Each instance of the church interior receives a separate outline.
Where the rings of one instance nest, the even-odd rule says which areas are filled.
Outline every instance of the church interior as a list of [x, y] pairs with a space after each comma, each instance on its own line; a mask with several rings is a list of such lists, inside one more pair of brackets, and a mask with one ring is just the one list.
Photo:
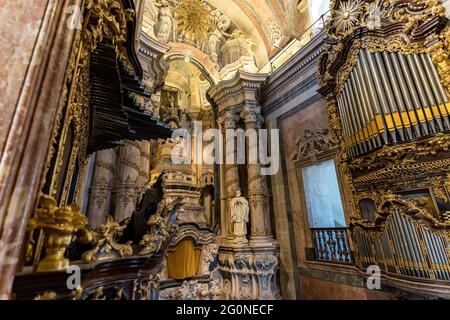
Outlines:
[[[3, 0], [0, 9], [0, 217], [0, 300], [436, 300], [450, 297], [450, 0]], [[188, 161], [173, 161], [179, 150]]]

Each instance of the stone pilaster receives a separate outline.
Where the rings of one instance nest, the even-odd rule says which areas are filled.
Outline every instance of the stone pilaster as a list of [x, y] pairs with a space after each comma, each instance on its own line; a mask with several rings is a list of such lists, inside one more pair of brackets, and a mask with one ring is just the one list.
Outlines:
[[108, 150], [102, 150], [97, 152], [96, 156], [93, 180], [91, 184], [88, 213], [89, 225], [94, 228], [106, 223], [107, 217], [111, 212], [111, 198], [114, 181], [116, 153], [112, 148]]
[[[251, 220], [251, 228], [250, 241], [255, 244], [269, 240], [271, 240], [272, 236], [270, 217], [269, 196], [267, 181], [266, 176], [261, 175], [261, 165], [258, 160], [254, 163], [249, 162], [250, 154], [258, 155], [258, 143], [255, 142], [248, 145], [247, 165], [248, 179], [248, 191]], [[253, 130], [258, 134], [258, 129], [261, 129], [263, 120], [261, 115], [259, 106], [245, 106], [241, 112], [241, 116], [245, 122], [246, 131]]]
[[[223, 221], [223, 226], [226, 230], [225, 233], [228, 240], [233, 240], [233, 232], [231, 220], [230, 203], [231, 199], [236, 196], [237, 191], [241, 189], [240, 184], [239, 169], [237, 164], [230, 164], [226, 163], [224, 167], [224, 175], [222, 178], [225, 184], [225, 221]], [[220, 122], [225, 135], [226, 130], [237, 130], [237, 123], [240, 119], [238, 114], [231, 112], [227, 112], [221, 117]], [[233, 158], [236, 156], [235, 151], [235, 147], [227, 152], [227, 147], [225, 143], [224, 147], [225, 159]]]

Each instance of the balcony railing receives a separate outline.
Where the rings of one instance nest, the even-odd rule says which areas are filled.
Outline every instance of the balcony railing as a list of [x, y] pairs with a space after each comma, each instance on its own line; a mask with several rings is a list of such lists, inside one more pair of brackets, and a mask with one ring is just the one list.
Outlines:
[[352, 260], [350, 248], [347, 233], [347, 228], [312, 228], [311, 230], [313, 235], [315, 246], [316, 256], [316, 260], [329, 262], [346, 264], [350, 264]]
[[283, 47], [277, 47], [280, 51], [259, 71], [262, 73], [273, 73], [279, 68], [290, 58], [295, 55], [298, 51], [309, 43], [316, 36], [323, 30], [325, 29], [327, 20], [330, 15], [330, 11], [327, 11], [317, 20], [308, 27], [302, 34], [297, 37], [293, 39]]

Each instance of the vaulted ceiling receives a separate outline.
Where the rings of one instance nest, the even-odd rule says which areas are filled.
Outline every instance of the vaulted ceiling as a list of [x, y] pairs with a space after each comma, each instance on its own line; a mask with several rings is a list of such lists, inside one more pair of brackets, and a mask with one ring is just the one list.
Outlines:
[[[273, 55], [287, 42], [294, 36], [300, 35], [309, 25], [309, 18], [305, 9], [308, 5], [308, 1], [318, 1], [316, 0], [203, 0], [207, 3], [229, 17], [234, 24], [249, 38], [256, 44], [255, 49], [255, 57], [259, 66], [266, 64]], [[145, 14], [152, 17], [155, 20], [158, 13], [159, 4], [164, 1], [168, 2], [172, 5], [184, 1], [194, 1], [192, 0], [145, 0], [146, 9]]]

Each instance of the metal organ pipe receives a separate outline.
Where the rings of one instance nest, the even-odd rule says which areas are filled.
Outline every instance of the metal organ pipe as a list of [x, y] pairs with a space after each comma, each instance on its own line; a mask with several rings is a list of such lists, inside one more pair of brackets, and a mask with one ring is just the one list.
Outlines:
[[361, 139], [359, 135], [358, 129], [358, 125], [356, 121], [353, 113], [351, 107], [350, 109], [351, 103], [346, 92], [344, 87], [342, 94], [348, 115], [349, 115], [350, 123], [353, 132], [352, 136], [354, 137], [355, 144], [358, 154], [360, 154], [364, 153], [364, 150], [362, 146], [359, 142]]
[[375, 146], [372, 142], [373, 134], [370, 125], [370, 117], [367, 113], [367, 108], [364, 101], [363, 97], [364, 96], [359, 93], [358, 87], [356, 83], [356, 77], [357, 76], [353, 75], [349, 78], [353, 94], [357, 102], [358, 108], [359, 113], [362, 120], [364, 133], [366, 138], [366, 143], [368, 144], [369, 150], [371, 150], [375, 148]]
[[397, 211], [395, 211], [392, 215], [393, 217], [390, 226], [395, 240], [393, 242], [395, 248], [398, 255], [401, 260], [401, 264], [400, 264], [404, 269], [404, 273], [411, 276], [410, 267], [407, 263], [408, 259], [406, 254], [398, 227], [395, 217], [397, 213]]
[[399, 269], [401, 274], [406, 274], [405, 266], [403, 262], [403, 256], [400, 251], [398, 247], [396, 244], [398, 240], [394, 232], [392, 227], [392, 223], [386, 227], [386, 231], [387, 233], [388, 239], [391, 239], [391, 241], [393, 252], [392, 251], [394, 262], [396, 259], [396, 264]]
[[365, 144], [363, 143], [364, 139], [364, 136], [362, 132], [362, 125], [357, 112], [355, 109], [358, 109], [355, 107], [356, 103], [353, 97], [353, 96], [349, 93], [348, 85], [344, 87], [344, 97], [346, 97], [348, 104], [349, 107], [348, 110], [354, 122], [355, 127], [355, 131], [357, 134], [357, 142], [360, 147], [362, 153], [367, 152]]
[[420, 137], [422, 132], [427, 133], [426, 128], [422, 128], [423, 124], [419, 120], [419, 118], [416, 107], [415, 109], [416, 104], [414, 103], [412, 94], [406, 82], [404, 73], [403, 73], [396, 53], [388, 53], [389, 56], [395, 70], [397, 70], [396, 74], [397, 78], [405, 104], [405, 110], [408, 114], [408, 116], [411, 122], [411, 126], [415, 135], [414, 137]]
[[339, 113], [341, 117], [343, 120], [343, 128], [345, 132], [346, 132], [344, 137], [348, 139], [349, 138], [351, 142], [351, 144], [349, 148], [348, 149], [349, 153], [352, 157], [356, 155], [353, 150], [354, 150], [356, 141], [353, 139], [352, 132], [350, 125], [344, 100], [344, 98], [341, 94], [338, 98], [338, 105]]
[[[434, 67], [429, 65], [427, 57], [424, 53], [420, 55], [420, 60], [417, 61], [422, 67], [425, 71], [424, 73], [426, 78], [429, 85], [427, 87], [433, 97], [436, 104], [437, 109], [445, 130], [449, 130], [450, 126], [447, 109], [445, 95], [443, 97], [441, 91], [439, 87], [442, 87], [435, 81], [440, 78], [436, 79], [433, 72]], [[441, 110], [441, 105], [444, 109], [444, 114]]]
[[409, 246], [408, 240], [406, 237], [406, 233], [402, 225], [402, 221], [401, 221], [403, 217], [399, 212], [396, 212], [393, 216], [399, 237], [401, 245], [404, 249], [405, 254], [406, 258], [406, 262], [407, 262], [411, 272], [413, 273], [414, 271], [413, 259], [411, 255], [411, 249]]
[[[388, 76], [386, 74], [386, 68], [383, 61], [382, 57], [380, 53], [375, 53], [370, 56], [375, 58], [376, 63], [378, 67], [378, 71], [385, 94], [385, 99], [387, 103], [387, 107], [390, 114], [391, 119], [392, 123], [392, 129], [398, 137], [397, 140], [401, 141], [405, 140], [405, 135], [403, 131], [404, 127], [404, 124], [400, 114], [400, 125], [397, 123], [395, 115], [400, 113], [400, 111], [396, 104], [394, 97], [394, 93], [392, 91], [389, 80]], [[396, 142], [396, 140], [393, 141]]]
[[414, 266], [414, 270], [415, 276], [420, 276], [420, 268], [414, 247], [415, 247], [416, 243], [412, 241], [412, 239], [410, 231], [408, 227], [410, 223], [410, 221], [403, 215], [399, 213], [397, 218], [399, 222], [399, 225], [403, 239], [403, 240], [406, 245], [408, 249], [408, 253], [410, 257], [411, 261]]
[[340, 116], [341, 114], [342, 124], [342, 128], [345, 141], [350, 138], [352, 143], [352, 144], [349, 149], [349, 151], [350, 155], [354, 157], [356, 155], [353, 150], [355, 143], [353, 139], [351, 131], [349, 126], [349, 122], [346, 109], [345, 110], [345, 106], [342, 95], [341, 95], [337, 98], [338, 104], [338, 108]]
[[[429, 82], [426, 78], [426, 73], [417, 54], [411, 56], [410, 60], [415, 64], [415, 68], [418, 72], [419, 78], [426, 94], [425, 98], [426, 97], [428, 101], [428, 107], [435, 123], [438, 125], [439, 131], [443, 131], [444, 127], [442, 123], [442, 118], [439, 109], [439, 104], [430, 89]], [[437, 108], [437, 113], [433, 107], [435, 104]]]
[[[403, 96], [402, 91], [398, 82], [393, 64], [391, 57], [388, 52], [383, 52], [383, 58], [389, 78], [392, 90], [393, 90], [393, 95], [399, 116], [402, 122], [403, 128], [407, 139], [411, 139], [415, 137], [412, 132], [412, 122], [409, 115], [407, 108], [405, 104]], [[406, 117], [403, 116], [406, 115]]]
[[416, 227], [411, 223], [412, 222], [407, 220], [406, 227], [408, 229], [408, 233], [410, 237], [410, 242], [412, 245], [417, 261], [419, 265], [419, 275], [422, 277], [426, 277], [426, 272], [423, 267], [424, 261], [424, 259], [421, 253], [420, 247], [420, 243], [417, 237], [416, 232]]
[[337, 100], [339, 112], [342, 120], [342, 127], [348, 153], [353, 158], [369, 152], [383, 145], [407, 141], [428, 136], [432, 133], [444, 132], [450, 129], [450, 99], [441, 83], [437, 70], [428, 54], [402, 54], [398, 52], [391, 52], [371, 53], [365, 49], [361, 49], [356, 63]]
[[365, 76], [370, 92], [370, 96], [373, 100], [375, 107], [382, 120], [383, 126], [383, 136], [384, 144], [388, 144], [391, 139], [391, 135], [388, 128], [386, 117], [380, 100], [381, 98], [378, 94], [376, 88], [373, 71], [370, 66], [367, 60], [365, 50], [363, 50], [360, 55], [360, 59]]
[[370, 100], [371, 98], [373, 108], [375, 115], [380, 115], [383, 123], [383, 128], [382, 135], [384, 143], [387, 143], [388, 139], [388, 131], [386, 131], [387, 126], [385, 116], [375, 89], [374, 82], [372, 78], [370, 68], [363, 53], [360, 53], [361, 69], [361, 74], [364, 75], [364, 81], [367, 85]]
[[439, 264], [439, 260], [437, 251], [433, 242], [432, 236], [428, 230], [422, 227], [421, 229], [424, 236], [423, 238], [424, 238], [426, 245], [426, 249], [430, 258], [431, 273], [432, 272], [434, 272], [438, 279], [442, 277], [441, 271], [440, 273], [439, 266], [437, 269], [439, 270], [435, 270], [435, 266]]
[[424, 135], [428, 135], [433, 130], [428, 120], [425, 116], [425, 110], [424, 110], [418, 95], [417, 90], [412, 79], [407, 62], [405, 56], [397, 52], [396, 54], [401, 66], [402, 73], [405, 77], [410, 93], [414, 103], [412, 107], [416, 110], [417, 118], [418, 121], [420, 122], [421, 119], [418, 111], [417, 110], [421, 110], [424, 116], [424, 120], [425, 126], [423, 126], [424, 131]]
[[441, 273], [441, 275], [443, 279], [447, 278], [448, 280], [448, 274], [444, 268], [445, 268], [446, 263], [445, 254], [445, 250], [441, 250], [443, 249], [440, 245], [440, 244], [438, 239], [440, 235], [432, 234], [430, 230], [427, 230], [428, 233], [432, 243], [432, 248], [435, 250], [436, 260], [438, 263], [438, 267]]
[[419, 73], [417, 69], [414, 61], [412, 56], [407, 54], [406, 58], [407, 64], [408, 62], [409, 69], [414, 80], [414, 84], [417, 90], [422, 109], [424, 114], [424, 118], [427, 119], [433, 133], [437, 133], [436, 128], [435, 118], [432, 116], [429, 118], [427, 115], [427, 110], [426, 108], [430, 106], [431, 103], [429, 102], [427, 98], [419, 75], [417, 74]]
[[356, 106], [354, 112], [359, 123], [359, 126], [360, 134], [362, 137], [361, 143], [364, 147], [366, 151], [372, 150], [371, 149], [369, 141], [369, 135], [365, 127], [366, 127], [366, 122], [362, 114], [361, 109], [362, 111], [362, 106], [359, 100], [359, 98], [355, 92], [355, 87], [351, 76], [348, 80], [348, 83], [347, 90], [350, 98], [353, 103], [353, 106]]
[[426, 67], [426, 68], [430, 73], [430, 77], [432, 80], [431, 82], [433, 87], [435, 91], [440, 97], [443, 102], [445, 109], [447, 113], [447, 119], [450, 119], [450, 107], [449, 98], [445, 90], [440, 82], [440, 77], [437, 72], [436, 68], [433, 63], [429, 55], [422, 55], [421, 57], [423, 62]]
[[[373, 55], [366, 51], [363, 51], [368, 61], [373, 77], [375, 81], [375, 87], [380, 100], [384, 116], [390, 114], [390, 110], [386, 96], [387, 94], [384, 89], [382, 83], [379, 72], [377, 64]], [[391, 142], [388, 139], [388, 143], [393, 142], [397, 142], [397, 137], [395, 125], [392, 132], [389, 129], [389, 121], [385, 125], [386, 131], [390, 133]]]
[[[361, 70], [360, 61], [358, 60], [355, 67], [355, 72], [358, 91], [362, 97], [364, 103], [364, 107], [368, 113], [368, 118], [375, 123], [375, 128], [376, 132], [374, 134], [374, 139], [376, 147], [382, 146], [382, 143], [380, 135], [383, 130], [379, 126], [378, 122], [376, 120], [376, 115], [377, 113], [375, 103], [371, 101], [369, 94], [368, 96], [369, 91], [366, 85], [366, 81]], [[374, 99], [374, 97], [371, 98]]]

